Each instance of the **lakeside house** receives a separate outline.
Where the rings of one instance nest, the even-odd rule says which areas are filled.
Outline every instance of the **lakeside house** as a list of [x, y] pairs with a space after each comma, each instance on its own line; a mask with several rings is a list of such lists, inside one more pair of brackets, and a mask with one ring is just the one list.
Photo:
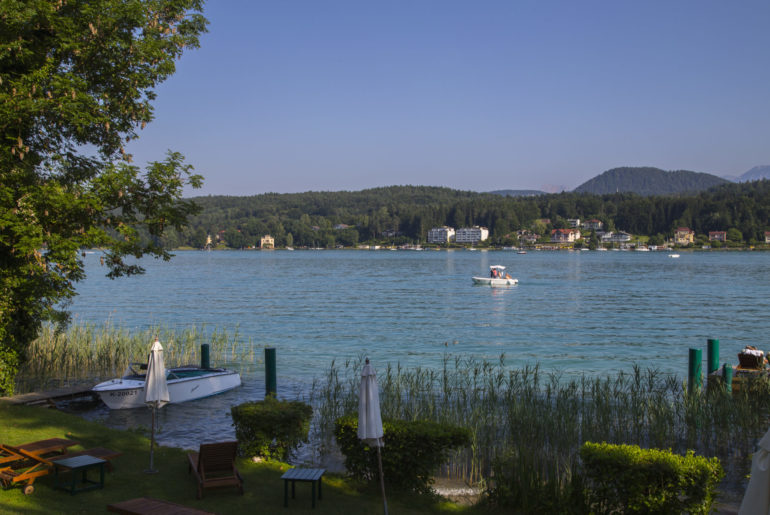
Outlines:
[[581, 232], [577, 229], [553, 229], [551, 232], [551, 242], [556, 243], [572, 243], [581, 238]]
[[765, 231], [764, 234], [764, 240], [766, 244], [770, 244], [770, 231]]
[[569, 227], [575, 229], [580, 227], [581, 225], [581, 220], [578, 218], [574, 219], [567, 219], [567, 223]]
[[694, 243], [694, 231], [686, 227], [680, 227], [676, 229], [674, 236], [674, 241], [676, 245], [686, 245]]
[[272, 237], [269, 234], [264, 236], [260, 239], [260, 249], [262, 249], [269, 250], [274, 249], [274, 238]]
[[726, 240], [727, 242], [726, 231], [709, 231], [708, 235], [709, 241], [713, 241], [726, 242]]
[[451, 227], [445, 226], [440, 227], [434, 227], [428, 231], [427, 240], [428, 243], [445, 244], [451, 241], [455, 236], [455, 229]]
[[631, 234], [624, 231], [618, 231], [616, 232], [610, 231], [602, 234], [601, 239], [602, 243], [626, 243], [630, 241], [633, 236]]
[[537, 234], [525, 229], [521, 229], [516, 233], [520, 243], [525, 244], [534, 245], [540, 237]]
[[455, 241], [458, 243], [467, 243], [474, 244], [488, 239], [489, 235], [488, 229], [484, 227], [475, 226], [469, 227], [457, 229], [455, 236]]
[[603, 228], [603, 221], [596, 219], [592, 219], [583, 222], [582, 227], [588, 230], [601, 231]]

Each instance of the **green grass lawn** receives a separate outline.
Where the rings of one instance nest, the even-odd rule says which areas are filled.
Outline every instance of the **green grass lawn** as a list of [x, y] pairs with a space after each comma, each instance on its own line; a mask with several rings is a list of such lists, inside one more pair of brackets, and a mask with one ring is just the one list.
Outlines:
[[[123, 456], [113, 459], [114, 471], [106, 473], [105, 488], [72, 495], [64, 491], [53, 489], [53, 475], [37, 479], [33, 495], [24, 496], [19, 485], [0, 491], [0, 513], [49, 514], [55, 513], [72, 514], [105, 513], [108, 504], [138, 497], [153, 497], [220, 514], [304, 513], [352, 515], [362, 513], [370, 514], [383, 513], [379, 489], [359, 489], [343, 478], [330, 475], [324, 476], [323, 499], [316, 502], [316, 510], [311, 510], [311, 496], [309, 483], [296, 483], [296, 499], [289, 499], [289, 509], [283, 507], [283, 481], [279, 478], [288, 465], [276, 463], [256, 463], [242, 458], [237, 465], [244, 479], [244, 496], [240, 495], [235, 487], [206, 491], [202, 500], [196, 499], [196, 486], [192, 475], [188, 474], [186, 450], [165, 447], [155, 448], [154, 461], [158, 474], [144, 474], [149, 464], [149, 439], [138, 432], [114, 430], [76, 416], [45, 408], [13, 406], [0, 401], [0, 443], [15, 445], [48, 438], [66, 438], [80, 441], [82, 448], [103, 447], [123, 452]], [[465, 508], [452, 503], [388, 491], [389, 512], [395, 514], [463, 512], [467, 514], [489, 512], [480, 508]], [[80, 446], [69, 451], [81, 450]]]

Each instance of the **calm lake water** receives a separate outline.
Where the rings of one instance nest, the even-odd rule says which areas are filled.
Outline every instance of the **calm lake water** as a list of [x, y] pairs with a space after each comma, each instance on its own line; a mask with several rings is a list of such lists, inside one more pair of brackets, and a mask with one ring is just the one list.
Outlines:
[[[770, 307], [770, 252], [680, 252], [681, 258], [673, 259], [664, 252], [530, 252], [522, 256], [511, 251], [457, 251], [253, 251], [177, 252], [171, 263], [145, 259], [146, 275], [112, 281], [104, 277], [98, 254], [85, 255], [88, 278], [78, 286], [79, 295], [71, 307], [77, 321], [99, 323], [109, 320], [130, 329], [160, 325], [180, 330], [194, 326], [238, 330], [243, 340], [277, 348], [279, 396], [289, 397], [306, 390], [313, 377], [321, 377], [333, 359], [339, 363], [366, 354], [379, 370], [387, 365], [440, 367], [445, 354], [497, 361], [502, 353], [508, 366], [521, 367], [539, 362], [543, 368], [568, 375], [613, 373], [637, 364], [686, 378], [689, 347], [705, 348], [707, 337], [721, 341], [721, 362], [737, 363], [737, 352], [748, 343], [766, 350], [770, 348], [766, 320]], [[193, 448], [206, 437], [230, 434], [229, 405], [263, 397], [264, 377], [261, 371], [244, 376], [244, 387], [226, 395], [162, 409], [160, 442]], [[144, 409], [115, 412], [96, 407], [84, 415], [118, 427], [150, 424]], [[503, 264], [520, 282], [516, 287], [492, 288], [472, 285], [471, 275], [488, 275], [488, 265]]]

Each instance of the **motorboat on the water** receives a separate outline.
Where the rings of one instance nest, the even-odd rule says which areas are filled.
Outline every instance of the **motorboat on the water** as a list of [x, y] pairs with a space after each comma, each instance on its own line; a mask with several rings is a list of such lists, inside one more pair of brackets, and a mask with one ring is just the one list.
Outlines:
[[505, 266], [499, 265], [490, 265], [490, 276], [486, 277], [476, 276], [472, 277], [474, 284], [493, 286], [500, 286], [515, 285], [518, 283], [518, 279], [512, 278], [509, 274], [505, 272]]
[[[203, 368], [193, 365], [166, 369], [166, 374], [170, 403], [179, 403], [211, 396], [233, 389], [241, 385], [240, 375], [234, 371], [223, 368]], [[145, 407], [145, 399], [144, 390], [147, 364], [141, 363], [131, 363], [123, 377], [103, 382], [96, 385], [92, 389], [110, 409], [123, 409]]]

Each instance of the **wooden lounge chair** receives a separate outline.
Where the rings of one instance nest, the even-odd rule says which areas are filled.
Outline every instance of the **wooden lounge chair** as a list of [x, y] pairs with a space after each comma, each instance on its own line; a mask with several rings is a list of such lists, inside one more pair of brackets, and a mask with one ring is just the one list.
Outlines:
[[243, 480], [235, 466], [235, 460], [237, 452], [237, 441], [219, 443], [201, 444], [198, 453], [188, 453], [189, 464], [188, 472], [194, 472], [198, 484], [197, 499], [202, 498], [204, 489], [209, 488], [229, 486], [237, 486], [243, 495]]
[[33, 484], [36, 478], [48, 475], [52, 469], [52, 462], [38, 455], [17, 447], [6, 445], [0, 445], [4, 455], [11, 456], [16, 456], [15, 462], [4, 467], [0, 468], [0, 483], [4, 488], [8, 488], [18, 483], [26, 483], [22, 490], [25, 495], [29, 495], [34, 492], [34, 488]]

